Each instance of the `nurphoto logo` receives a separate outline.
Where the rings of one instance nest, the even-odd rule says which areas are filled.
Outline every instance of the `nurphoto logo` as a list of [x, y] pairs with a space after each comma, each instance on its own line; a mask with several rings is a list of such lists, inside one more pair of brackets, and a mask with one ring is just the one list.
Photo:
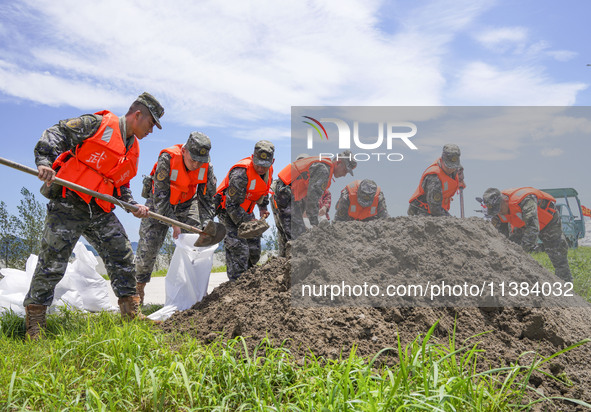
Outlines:
[[[314, 149], [314, 136], [318, 135], [321, 140], [329, 141], [329, 136], [325, 124], [329, 123], [336, 127], [338, 135], [338, 144], [339, 150], [353, 150], [357, 149], [364, 152], [353, 153], [352, 157], [357, 161], [367, 161], [373, 158], [379, 161], [383, 159], [390, 161], [401, 161], [405, 157], [400, 153], [395, 153], [391, 152], [393, 148], [393, 142], [399, 140], [412, 150], [418, 150], [417, 146], [410, 140], [417, 132], [417, 127], [414, 123], [408, 122], [377, 122], [377, 136], [368, 136], [361, 140], [359, 130], [359, 121], [354, 121], [352, 125], [353, 133], [351, 133], [351, 127], [346, 121], [336, 118], [322, 118], [318, 120], [309, 116], [301, 116], [307, 119], [302, 122], [308, 124], [307, 135], [307, 149]], [[320, 157], [334, 157], [339, 155], [331, 153], [321, 153]], [[384, 143], [386, 152], [373, 152], [369, 153], [365, 151], [383, 149]], [[354, 149], [351, 148], [353, 141]]]

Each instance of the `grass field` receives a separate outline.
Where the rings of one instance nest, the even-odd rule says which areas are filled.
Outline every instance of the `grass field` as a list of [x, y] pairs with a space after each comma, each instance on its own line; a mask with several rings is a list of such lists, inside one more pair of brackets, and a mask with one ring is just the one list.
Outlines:
[[303, 360], [295, 360], [285, 348], [269, 348], [264, 341], [255, 352], [249, 353], [240, 337], [225, 344], [218, 342], [204, 346], [188, 336], [172, 336], [153, 330], [151, 326], [140, 321], [122, 324], [117, 315], [106, 313], [90, 315], [67, 311], [49, 317], [47, 338], [36, 342], [23, 341], [22, 320], [11, 315], [4, 315], [0, 337], [0, 410], [107, 410], [111, 411], [230, 410], [361, 410], [368, 411], [408, 409], [481, 411], [514, 410], [531, 407], [535, 402], [551, 402], [527, 386], [529, 376], [551, 359], [527, 355], [516, 364], [476, 373], [486, 356], [475, 343], [450, 341], [444, 345], [433, 344], [429, 338], [433, 329], [410, 344], [390, 349], [398, 359], [394, 364], [377, 366], [375, 359], [357, 357], [354, 350], [336, 361], [324, 361], [311, 355]]
[[[586, 299], [591, 302], [591, 247], [580, 247], [576, 249], [569, 249], [568, 256], [569, 264], [573, 278], [575, 292]], [[538, 252], [531, 255], [543, 266], [553, 273], [554, 271], [553, 267], [546, 253]]]
[[[340, 360], [330, 361], [315, 358], [312, 353], [305, 359], [295, 359], [284, 347], [272, 348], [264, 340], [255, 352], [249, 353], [240, 337], [224, 344], [219, 341], [204, 346], [190, 336], [165, 334], [140, 321], [122, 323], [118, 314], [102, 313], [89, 315], [67, 310], [49, 317], [46, 338], [34, 343], [24, 340], [24, 321], [11, 313], [2, 315], [0, 323], [0, 410], [137, 411], [204, 410], [376, 411], [389, 410], [500, 411], [528, 410], [538, 403], [541, 408], [559, 400], [545, 398], [527, 385], [530, 375], [545, 373], [539, 369], [555, 356], [587, 342], [583, 341], [548, 358], [541, 357], [533, 352], [525, 354], [513, 364], [487, 370], [487, 354], [476, 345], [477, 338], [457, 343], [453, 337], [445, 344], [435, 344], [431, 339], [431, 330], [408, 345], [387, 349], [373, 358], [357, 357], [355, 351], [343, 353]], [[568, 252], [577, 289], [588, 296], [591, 268], [591, 247]], [[555, 379], [562, 385], [570, 385], [567, 375]], [[545, 253], [534, 257], [547, 266]], [[394, 357], [395, 361], [385, 361], [385, 351]], [[591, 407], [581, 401], [570, 400], [581, 405]]]

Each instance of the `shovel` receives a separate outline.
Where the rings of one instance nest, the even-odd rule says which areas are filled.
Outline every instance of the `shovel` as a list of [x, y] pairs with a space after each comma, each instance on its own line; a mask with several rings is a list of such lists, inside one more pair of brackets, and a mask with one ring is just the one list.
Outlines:
[[[206, 226], [203, 231], [197, 228], [156, 213], [149, 211], [149, 217], [167, 224], [177, 226], [188, 231], [201, 235], [193, 245], [197, 247], [203, 247], [213, 245], [218, 243], [224, 238], [226, 231], [223, 224], [211, 221]], [[130, 212], [136, 212], [139, 208], [138, 206], [125, 202], [114, 197], [93, 191], [87, 188], [60, 178], [56, 178], [52, 183], [55, 183], [73, 190], [81, 192], [119, 206]], [[0, 163], [13, 168], [38, 177], [38, 171], [34, 169], [0, 157]]]
[[461, 218], [463, 218], [465, 217], [464, 208], [464, 201], [463, 188], [461, 188], [459, 189], [460, 203], [460, 208]]

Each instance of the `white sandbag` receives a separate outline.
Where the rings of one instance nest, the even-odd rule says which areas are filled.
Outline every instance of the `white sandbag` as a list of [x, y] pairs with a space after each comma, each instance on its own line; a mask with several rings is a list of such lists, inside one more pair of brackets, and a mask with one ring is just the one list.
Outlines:
[[147, 317], [154, 320], [164, 320], [171, 316], [174, 311], [188, 309], [206, 296], [211, 271], [213, 264], [213, 253], [218, 248], [218, 244], [207, 247], [197, 247], [193, 246], [199, 235], [195, 234], [181, 234], [175, 241], [176, 247], [165, 280], [166, 298], [164, 307]]
[[[25, 310], [22, 304], [25, 295], [21, 293], [4, 293], [0, 290], [0, 315], [5, 311], [12, 311], [19, 316], [24, 317], [25, 315]], [[0, 284], [0, 288], [3, 286]]]
[[48, 313], [58, 313], [60, 308], [66, 307], [69, 308], [74, 308], [85, 311], [83, 300], [79, 292], [76, 290], [69, 289], [69, 290], [62, 291], [58, 298], [55, 297], [55, 294], [51, 305], [48, 309]]
[[5, 268], [0, 270], [4, 278], [0, 282], [0, 296], [4, 293], [26, 293], [28, 290], [30, 285], [31, 277], [28, 273], [21, 270], [9, 268]]
[[24, 317], [25, 310], [22, 304], [25, 297], [29, 289], [31, 280], [38, 258], [36, 255], [30, 255], [26, 263], [26, 271], [10, 268], [5, 268], [0, 270], [4, 278], [0, 280], [0, 313], [11, 310], [18, 315]]
[[[54, 290], [54, 299], [49, 309], [49, 313], [55, 312], [59, 306], [68, 306], [88, 311], [117, 310], [110, 303], [108, 290], [110, 286], [108, 281], [101, 277], [95, 269], [98, 262], [89, 250], [79, 241], [74, 248], [76, 259], [68, 264], [64, 276]], [[0, 313], [6, 310], [11, 310], [24, 317], [25, 311], [22, 304], [28, 290], [38, 259], [37, 255], [32, 255], [28, 258], [25, 271], [14, 269], [2, 269], [2, 274], [4, 278], [0, 280]]]
[[104, 310], [118, 310], [110, 304], [109, 291], [110, 286], [109, 282], [100, 275], [96, 270], [96, 266], [98, 265], [98, 261], [94, 255], [79, 241], [73, 250], [76, 258], [68, 267], [65, 275], [73, 277], [74, 289], [79, 293], [82, 300], [84, 309], [93, 312]]

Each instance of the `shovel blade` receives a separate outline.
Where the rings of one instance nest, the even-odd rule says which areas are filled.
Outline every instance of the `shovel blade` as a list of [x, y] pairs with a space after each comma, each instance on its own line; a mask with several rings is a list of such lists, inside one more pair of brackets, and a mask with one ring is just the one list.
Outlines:
[[216, 222], [210, 222], [206, 228], [205, 227], [205, 232], [209, 232], [208, 228], [211, 224], [215, 225], [215, 233], [213, 236], [205, 234], [201, 234], [193, 246], [198, 247], [205, 247], [217, 244], [223, 240], [225, 236], [226, 232], [225, 226], [223, 224]]

